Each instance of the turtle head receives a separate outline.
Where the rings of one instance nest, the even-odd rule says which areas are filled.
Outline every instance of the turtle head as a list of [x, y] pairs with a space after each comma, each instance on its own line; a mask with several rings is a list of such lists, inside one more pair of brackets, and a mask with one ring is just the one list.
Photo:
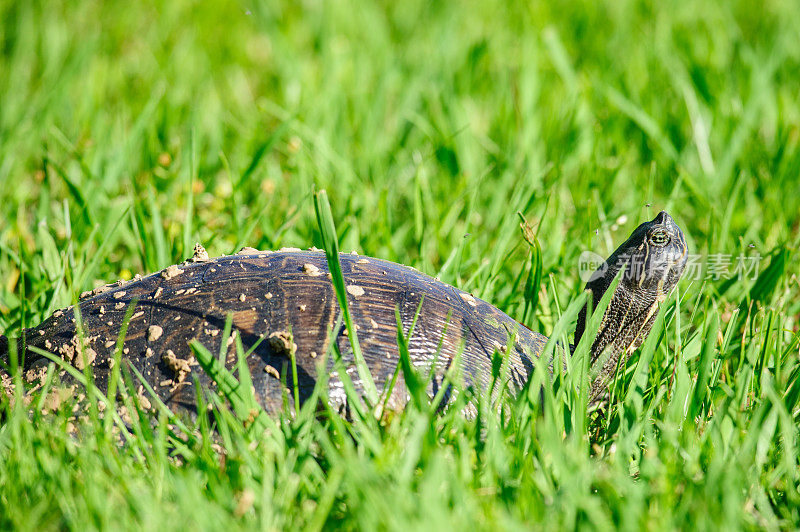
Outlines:
[[[657, 314], [659, 304], [663, 302], [677, 283], [685, 267], [688, 255], [684, 234], [669, 214], [662, 210], [654, 219], [637, 227], [630, 236], [592, 275], [585, 286], [591, 293], [591, 305], [595, 305], [603, 296], [619, 272], [623, 270], [620, 281], [606, 311], [591, 349], [591, 364], [603, 364], [590, 394], [595, 400], [613, 374], [621, 356], [623, 364], [628, 356], [643, 342], [650, 330]], [[578, 317], [575, 339], [576, 346], [584, 332], [587, 319], [587, 304]]]

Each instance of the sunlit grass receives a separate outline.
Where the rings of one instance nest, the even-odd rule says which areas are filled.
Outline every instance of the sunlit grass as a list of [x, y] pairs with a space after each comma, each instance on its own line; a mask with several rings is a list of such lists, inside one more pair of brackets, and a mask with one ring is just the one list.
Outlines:
[[[327, 189], [340, 248], [401, 262], [481, 296], [544, 335], [573, 328], [570, 305], [579, 295], [578, 256], [584, 249], [607, 255], [640, 223], [666, 208], [684, 229], [692, 252], [701, 255], [699, 272], [684, 279], [666, 303], [652, 336], [615, 379], [609, 413], [584, 419], [580, 373], [537, 374], [525, 393], [493, 403], [489, 395], [465, 389], [444, 413], [420, 399], [397, 415], [350, 420], [310, 408], [253, 427], [247, 396], [233, 413], [214, 396], [200, 398], [216, 406], [184, 429], [165, 412], [137, 416], [137, 393], [125, 398], [129, 435], [94, 407], [73, 413], [72, 393], [34, 393], [32, 406], [2, 401], [0, 415], [0, 528], [421, 528], [618, 527], [629, 528], [794, 528], [800, 525], [798, 274], [800, 162], [800, 11], [794, 2], [585, 3], [295, 2], [44, 3], [0, 1], [0, 332], [13, 337], [98, 284], [156, 270], [190, 256], [196, 240], [217, 256], [241, 247], [326, 246], [315, 211], [314, 190]], [[730, 273], [739, 255], [761, 258], [756, 276], [711, 275], [706, 257], [730, 256]], [[138, 378], [121, 372], [119, 390], [138, 388]], [[477, 405], [475, 418], [460, 414], [467, 400]], [[536, 236], [519, 232], [520, 211]]]

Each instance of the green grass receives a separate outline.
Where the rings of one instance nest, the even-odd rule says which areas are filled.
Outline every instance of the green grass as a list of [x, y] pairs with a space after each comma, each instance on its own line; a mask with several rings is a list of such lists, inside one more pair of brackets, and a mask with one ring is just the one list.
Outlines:
[[[494, 407], [476, 393], [477, 419], [418, 401], [383, 424], [304, 412], [267, 423], [267, 436], [218, 404], [216, 437], [203, 419], [194, 431], [137, 421], [116, 426], [95, 410], [71, 420], [70, 399], [54, 414], [42, 415], [48, 394], [33, 395], [34, 408], [0, 404], [0, 528], [348, 529], [589, 527], [652, 528], [795, 528], [800, 526], [800, 354], [798, 349], [800, 209], [800, 9], [794, 1], [752, 2], [380, 2], [22, 2], [0, 0], [0, 332], [14, 336], [98, 284], [155, 270], [188, 257], [196, 240], [214, 256], [239, 249], [323, 246], [312, 191], [327, 189], [340, 247], [414, 266], [484, 298], [544, 334], [570, 328], [579, 291], [578, 256], [585, 249], [608, 255], [636, 224], [666, 208], [684, 228], [693, 253], [761, 255], [759, 280], [705, 277], [682, 281], [651, 336], [614, 383], [612, 412], [604, 419], [583, 420], [579, 372], [558, 374], [540, 397], [541, 371], [520, 399], [505, 397]], [[536, 241], [520, 233], [518, 211], [534, 226]]]

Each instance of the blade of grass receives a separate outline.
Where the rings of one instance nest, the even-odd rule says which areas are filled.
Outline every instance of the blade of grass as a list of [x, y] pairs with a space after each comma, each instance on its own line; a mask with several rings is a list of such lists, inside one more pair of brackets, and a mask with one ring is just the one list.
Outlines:
[[206, 347], [197, 340], [193, 340], [190, 344], [192, 350], [201, 367], [214, 381], [224, 396], [229, 401], [240, 420], [252, 424], [253, 430], [260, 434], [277, 430], [273, 422], [256, 401], [252, 391], [252, 381], [243, 356], [237, 356], [237, 362], [240, 375], [240, 381], [233, 376], [218, 359], [211, 354]]
[[322, 237], [332, 282], [341, 309], [359, 376], [371, 407], [377, 405], [378, 397], [377, 390], [362, 353], [358, 342], [357, 331], [349, 309], [347, 297], [346, 284], [343, 276], [339, 259], [338, 240], [327, 194], [323, 189], [313, 195], [318, 226]]

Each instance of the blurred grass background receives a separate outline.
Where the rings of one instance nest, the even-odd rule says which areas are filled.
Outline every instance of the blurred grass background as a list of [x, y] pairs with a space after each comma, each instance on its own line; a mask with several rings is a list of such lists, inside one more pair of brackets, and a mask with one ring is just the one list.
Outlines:
[[[8, 422], [0, 450], [8, 464], [0, 505], [14, 509], [3, 524], [28, 527], [114, 526], [114, 512], [104, 514], [101, 485], [119, 506], [118, 526], [166, 525], [165, 517], [208, 507], [195, 520], [202, 525], [385, 527], [456, 522], [486, 528], [545, 522], [662, 528], [730, 518], [729, 525], [787, 527], [798, 523], [796, 394], [799, 298], [796, 257], [800, 220], [800, 8], [795, 1], [741, 2], [362, 2], [358, 1], [250, 2], [21, 2], [0, 1], [0, 332], [14, 336], [95, 285], [156, 270], [188, 257], [196, 240], [217, 256], [243, 247], [321, 246], [312, 200], [313, 187], [328, 189], [342, 248], [408, 264], [487, 299], [546, 335], [579, 287], [577, 256], [587, 248], [606, 256], [639, 223], [666, 208], [685, 230], [693, 253], [760, 254], [773, 269], [761, 280], [684, 280], [679, 305], [654, 361], [632, 456], [607, 458], [626, 418], [609, 419], [591, 452], [564, 451], [556, 421], [530, 452], [507, 432], [497, 432], [511, 462], [489, 465], [465, 451], [459, 459], [459, 435], [422, 440], [430, 457], [391, 492], [397, 504], [385, 507], [363, 493], [384, 490], [403, 448], [418, 440], [402, 431], [390, 436], [389, 459], [347, 454], [342, 471], [304, 448], [333, 480], [292, 492], [294, 477], [275, 477], [276, 490], [288, 495], [282, 506], [267, 497], [241, 513], [231, 501], [252, 489], [250, 481], [203, 466], [141, 463], [108, 444], [105, 454], [72, 444], [55, 426], [40, 434]], [[518, 210], [534, 224], [543, 249], [544, 280], [534, 316], [524, 316], [523, 282], [530, 271], [529, 251], [518, 229]], [[687, 395], [707, 413], [716, 412], [726, 444], [708, 442], [709, 428], [690, 419], [650, 422], [678, 399], [674, 375], [684, 375]], [[710, 345], [715, 376], [703, 398], [692, 394], [703, 347]], [[330, 496], [335, 503], [320, 522], [304, 522], [304, 511]], [[720, 321], [727, 343], [714, 344], [710, 322]], [[648, 472], [638, 467], [645, 450], [660, 457]], [[58, 483], [39, 468], [61, 465]], [[758, 319], [738, 321], [754, 301]], [[91, 486], [77, 474], [97, 466]], [[40, 504], [24, 494], [39, 482]], [[29, 453], [36, 444], [49, 450], [34, 460]], [[45, 443], [64, 441], [56, 451]]]

